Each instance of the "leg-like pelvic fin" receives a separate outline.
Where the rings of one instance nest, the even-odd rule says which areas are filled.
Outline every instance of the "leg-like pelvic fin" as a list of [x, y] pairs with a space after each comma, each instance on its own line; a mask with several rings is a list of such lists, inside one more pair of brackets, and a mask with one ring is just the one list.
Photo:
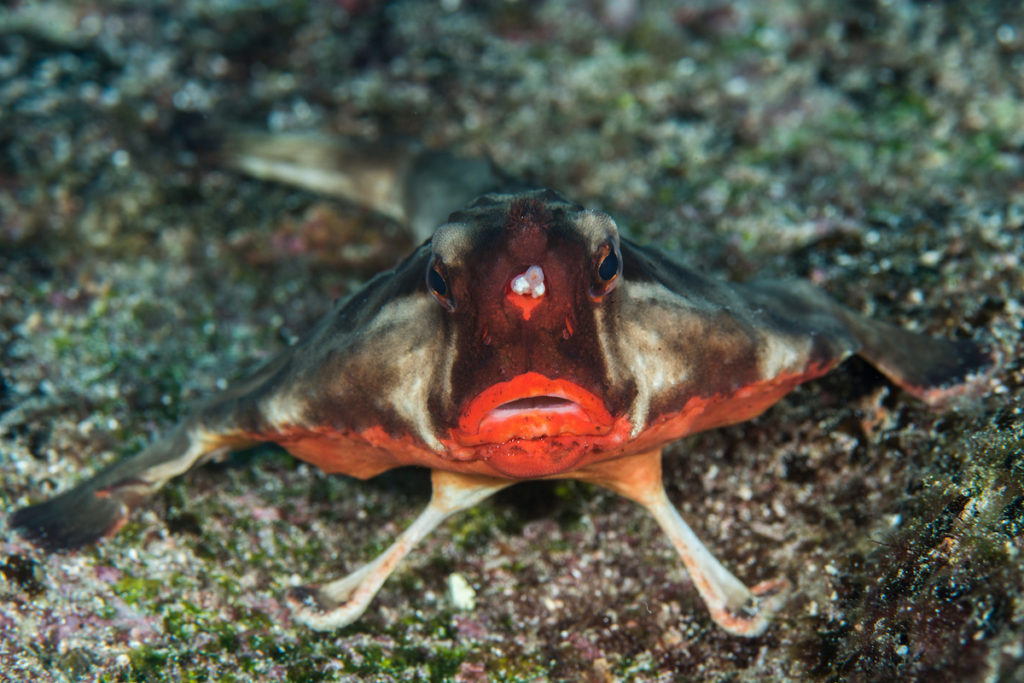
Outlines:
[[405, 556], [424, 538], [453, 513], [472, 507], [514, 482], [509, 480], [445, 472], [434, 469], [432, 473], [433, 494], [430, 503], [409, 527], [399, 535], [389, 548], [372, 561], [342, 578], [320, 586], [305, 586], [292, 589], [288, 596], [296, 620], [314, 629], [324, 631], [346, 626], [360, 617], [385, 581]]
[[789, 583], [784, 580], [763, 582], [750, 590], [723, 566], [701, 542], [682, 518], [668, 499], [662, 483], [660, 449], [646, 453], [597, 464], [576, 473], [573, 477], [601, 485], [637, 502], [650, 512], [671, 540], [715, 622], [732, 634], [750, 637], [761, 635], [768, 625], [771, 615], [780, 605], [782, 593]]

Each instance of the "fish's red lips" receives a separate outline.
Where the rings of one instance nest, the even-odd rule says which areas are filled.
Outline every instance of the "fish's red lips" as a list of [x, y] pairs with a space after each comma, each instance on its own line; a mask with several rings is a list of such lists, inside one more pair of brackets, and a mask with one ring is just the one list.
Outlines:
[[629, 438], [631, 424], [625, 416], [614, 417], [600, 397], [567, 379], [552, 379], [536, 372], [528, 372], [489, 387], [473, 398], [461, 413], [457, 426], [451, 430], [450, 439], [444, 441], [451, 459], [465, 461], [480, 461], [500, 476], [523, 479], [553, 476], [579, 467], [589, 462], [613, 456]]
[[535, 372], [528, 372], [492, 386], [477, 395], [463, 411], [453, 435], [461, 446], [469, 447], [502, 443], [515, 439], [534, 439], [563, 436], [601, 436], [613, 431], [615, 420], [599, 397], [574, 383], [563, 379], [551, 379]]

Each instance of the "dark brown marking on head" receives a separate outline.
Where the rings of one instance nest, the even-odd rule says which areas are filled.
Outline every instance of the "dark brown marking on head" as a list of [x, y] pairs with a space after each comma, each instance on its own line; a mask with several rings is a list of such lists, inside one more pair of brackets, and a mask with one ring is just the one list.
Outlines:
[[[450, 317], [457, 331], [454, 363], [451, 378], [451, 400], [448, 406], [438, 405], [439, 427], [455, 425], [461, 409], [486, 388], [528, 372], [539, 373], [551, 379], [567, 379], [608, 400], [608, 409], [620, 414], [626, 410], [633, 387], [610, 387], [595, 311], [609, 302], [593, 302], [588, 293], [596, 276], [593, 263], [599, 244], [577, 224], [584, 210], [548, 190], [517, 195], [494, 195], [481, 199], [469, 208], [452, 216], [452, 226], [460, 233], [444, 236], [441, 246], [449, 260], [450, 285], [459, 304]], [[509, 291], [512, 280], [535, 266], [543, 271], [544, 291], [526, 313]]]
[[512, 202], [508, 211], [505, 227], [510, 230], [521, 230], [525, 232], [539, 230], [546, 230], [552, 222], [552, 213], [547, 209], [543, 200], [531, 197], [523, 197]]

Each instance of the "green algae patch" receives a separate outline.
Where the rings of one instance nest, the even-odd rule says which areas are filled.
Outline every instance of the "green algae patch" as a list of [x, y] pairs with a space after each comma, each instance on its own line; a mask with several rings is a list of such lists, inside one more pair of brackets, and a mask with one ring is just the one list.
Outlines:
[[155, 604], [161, 597], [166, 596], [169, 586], [164, 580], [139, 576], [128, 575], [123, 577], [113, 585], [113, 593], [130, 605], [138, 605]]
[[342, 657], [344, 672], [365, 676], [389, 676], [401, 677], [411, 670], [417, 671], [416, 680], [428, 681], [432, 683], [439, 683], [450, 680], [458, 671], [467, 654], [465, 649], [460, 647], [433, 646], [429, 647], [403, 646], [387, 650], [381, 647], [370, 645], [356, 650]]

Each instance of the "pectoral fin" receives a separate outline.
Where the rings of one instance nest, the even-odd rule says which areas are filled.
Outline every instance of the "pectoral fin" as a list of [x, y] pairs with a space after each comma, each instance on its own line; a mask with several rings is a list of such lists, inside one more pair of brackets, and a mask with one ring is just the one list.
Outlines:
[[118, 461], [72, 489], [49, 500], [17, 510], [9, 518], [9, 525], [34, 544], [49, 551], [64, 551], [82, 547], [114, 533], [126, 522], [131, 509], [154, 493], [170, 479], [183, 473], [200, 463], [216, 457], [238, 445], [183, 425], [134, 456]]
[[942, 409], [957, 398], [975, 396], [984, 393], [988, 378], [998, 369], [998, 359], [992, 350], [973, 340], [951, 340], [921, 335], [887, 323], [863, 317], [844, 310], [842, 316], [862, 345], [858, 354], [873, 365], [899, 387], [936, 409]]
[[998, 369], [1000, 360], [994, 350], [975, 340], [950, 340], [913, 332], [889, 323], [863, 316], [836, 302], [806, 281], [758, 281], [744, 287], [749, 298], [768, 308], [773, 308], [781, 315], [814, 316], [815, 326], [807, 325], [808, 332], [831, 327], [837, 331], [814, 332], [817, 340], [830, 335], [844, 339], [845, 346], [874, 366], [896, 385], [935, 409], [942, 409], [960, 397], [969, 398], [985, 394], [988, 382]]

